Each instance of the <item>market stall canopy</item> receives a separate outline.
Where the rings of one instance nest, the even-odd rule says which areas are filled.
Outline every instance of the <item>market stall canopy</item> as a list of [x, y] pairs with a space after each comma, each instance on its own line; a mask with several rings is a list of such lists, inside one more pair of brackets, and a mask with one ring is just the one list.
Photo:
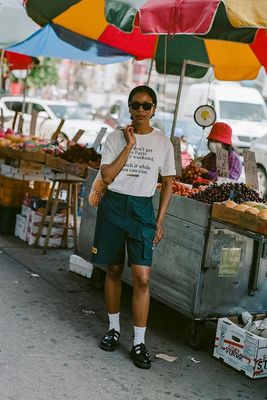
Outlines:
[[[37, 56], [41, 55], [88, 60], [86, 50], [94, 49], [95, 62], [99, 62], [98, 57], [109, 52], [109, 62], [116, 61], [116, 56], [126, 57], [130, 55], [138, 59], [155, 58], [157, 71], [180, 75], [182, 66], [184, 60], [191, 60], [214, 65], [214, 72], [217, 79], [230, 80], [252, 79], [256, 77], [261, 66], [267, 67], [266, 43], [267, 41], [265, 31], [257, 28], [266, 28], [267, 10], [267, 4], [263, 5], [261, 0], [227, 0], [223, 2], [218, 0], [153, 0], [147, 1], [135, 0], [56, 0], [28, 0], [26, 6], [29, 16], [45, 28], [11, 50]], [[193, 66], [189, 66], [186, 71], [186, 76], [201, 77], [206, 73], [207, 69]], [[142, 10], [148, 10], [153, 17], [146, 16], [145, 20], [150, 21], [150, 30], [148, 35], [142, 33], [145, 28], [140, 29], [143, 18]], [[78, 57], [73, 56], [74, 48], [81, 51]], [[49, 46], [47, 46], [47, 37], [49, 37]]]
[[83, 51], [90, 47], [93, 41], [101, 50], [102, 45], [111, 47], [110, 54], [112, 54], [112, 48], [115, 55], [120, 49], [120, 54], [129, 54], [137, 59], [144, 59], [153, 57], [156, 43], [156, 34], [143, 40], [143, 36], [137, 28], [131, 35], [125, 34], [115, 27], [107, 23], [104, 12], [105, 8], [105, 4], [104, 0], [59, 0], [28, 0], [26, 7], [28, 13], [30, 17], [43, 27], [50, 27], [54, 32], [56, 36], [70, 45]]
[[[57, 26], [52, 26], [49, 24], [40, 29], [34, 34], [24, 41], [16, 45], [9, 47], [8, 50], [22, 54], [25, 54], [37, 57], [40, 56], [77, 60], [81, 61], [85, 61], [97, 64], [104, 64], [120, 62], [127, 60], [132, 57], [132, 56], [118, 49], [87, 38], [81, 38], [80, 44], [82, 48], [76, 47], [69, 43], [69, 41], [73, 36], [72, 32], [65, 32], [64, 39], [58, 36]], [[79, 38], [76, 34], [75, 39]]]
[[[145, 34], [157, 33], [170, 35], [183, 33], [205, 35], [214, 30], [213, 37], [222, 39], [227, 35], [235, 35], [235, 28], [241, 29], [262, 28], [267, 28], [267, 1], [257, 0], [153, 0], [106, 0], [106, 17], [108, 22], [114, 25], [123, 31], [130, 32], [137, 26]], [[227, 20], [228, 26], [225, 25]]]
[[21, 0], [0, 0], [0, 24], [1, 28], [0, 43], [0, 48], [4, 48], [10, 46], [23, 40], [40, 28], [26, 13]]
[[[126, 33], [138, 29], [144, 34], [160, 34], [155, 58], [158, 72], [165, 72], [171, 74], [180, 74], [184, 60], [191, 60], [214, 65], [214, 71], [217, 79], [228, 80], [255, 79], [261, 65], [267, 68], [267, 56], [265, 51], [267, 42], [265, 31], [261, 28], [267, 28], [267, 3], [260, 0], [178, 0], [174, 1], [158, 0], [106, 0], [105, 12], [107, 21]], [[207, 72], [205, 68], [189, 66], [186, 72], [186, 76], [201, 77]], [[168, 35], [172, 38], [166, 42], [161, 35]]]
[[6, 63], [7, 63], [9, 70], [26, 69], [30, 69], [32, 68], [39, 63], [39, 60], [35, 58], [28, 56], [8, 51], [4, 51], [4, 58]]

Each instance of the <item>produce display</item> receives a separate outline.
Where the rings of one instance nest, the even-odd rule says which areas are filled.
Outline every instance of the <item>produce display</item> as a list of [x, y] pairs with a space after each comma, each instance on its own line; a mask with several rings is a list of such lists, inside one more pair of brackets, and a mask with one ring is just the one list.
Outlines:
[[[182, 171], [182, 176], [180, 180], [185, 183], [192, 184], [196, 182], [198, 182], [202, 180], [204, 175], [207, 173], [206, 169], [202, 168], [202, 166], [201, 161], [197, 160], [198, 161], [191, 161], [189, 165], [185, 167]], [[206, 184], [210, 181], [204, 180], [206, 182], [200, 182], [202, 183], [206, 183]]]
[[70, 162], [83, 163], [94, 162], [98, 162], [99, 164], [101, 157], [101, 155], [96, 152], [94, 148], [88, 148], [84, 146], [77, 144], [73, 144], [69, 146], [69, 147], [66, 151], [61, 154], [61, 158], [65, 160]]
[[86, 176], [88, 166], [98, 169], [100, 164], [101, 155], [96, 152], [93, 148], [87, 148], [83, 145], [70, 142], [67, 151], [55, 140], [50, 142], [35, 136], [27, 136], [18, 134], [11, 129], [4, 130], [0, 127], [0, 140], [1, 158], [25, 160], [46, 164], [50, 167], [56, 170], [61, 170], [80, 176]]
[[260, 218], [267, 219], [267, 204], [262, 203], [258, 203], [254, 201], [250, 201], [239, 204], [238, 204], [231, 200], [227, 200], [223, 202], [220, 204], [226, 207], [233, 209], [236, 211], [240, 211], [246, 213], [244, 214], [248, 214], [260, 217]]
[[224, 183], [220, 185], [215, 183], [207, 187], [204, 191], [200, 191], [196, 193], [191, 193], [190, 198], [206, 203], [211, 204], [215, 202], [224, 202], [230, 198], [236, 203], [240, 204], [249, 201], [253, 201], [259, 203], [264, 203], [265, 201], [259, 194], [259, 193], [254, 190], [250, 188], [244, 183], [234, 183]]

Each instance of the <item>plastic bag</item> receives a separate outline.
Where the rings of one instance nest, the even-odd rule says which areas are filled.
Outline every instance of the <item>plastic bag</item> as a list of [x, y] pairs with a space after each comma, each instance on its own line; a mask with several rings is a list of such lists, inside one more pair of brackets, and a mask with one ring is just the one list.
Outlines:
[[103, 182], [101, 172], [101, 170], [99, 170], [97, 175], [96, 176], [92, 185], [91, 190], [89, 194], [88, 199], [89, 205], [90, 205], [97, 208], [99, 204], [107, 189], [107, 185]]
[[261, 320], [253, 320], [253, 316], [248, 312], [247, 311], [242, 313], [242, 317], [244, 324], [245, 324], [244, 329], [250, 332], [259, 336], [267, 338], [267, 318], [265, 318]]

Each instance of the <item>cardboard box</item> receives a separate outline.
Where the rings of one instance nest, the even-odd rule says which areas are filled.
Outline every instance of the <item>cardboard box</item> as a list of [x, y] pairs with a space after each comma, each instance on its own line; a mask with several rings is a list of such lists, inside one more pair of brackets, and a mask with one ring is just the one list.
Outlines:
[[[60, 247], [61, 245], [62, 240], [62, 236], [56, 235], [52, 236], [50, 236], [48, 244], [48, 247]], [[33, 245], [35, 242], [36, 235], [30, 234], [27, 237], [27, 241], [29, 245]], [[46, 237], [45, 235], [42, 235], [39, 240], [38, 246], [43, 247], [45, 243]]]
[[80, 275], [84, 276], [88, 278], [91, 278], [92, 273], [93, 269], [93, 265], [82, 258], [76, 255], [72, 255], [70, 256], [70, 260], [69, 267], [70, 271], [74, 272]]
[[218, 321], [213, 355], [217, 358], [221, 358], [227, 364], [240, 371], [244, 371], [246, 375], [253, 379], [255, 379], [267, 377], [267, 338], [260, 337], [247, 331], [227, 318], [220, 318]]
[[26, 224], [26, 220], [27, 220], [26, 216], [20, 215], [22, 214], [17, 214], [16, 216], [16, 220], [15, 231], [14, 236], [24, 241], [26, 241], [27, 228]]
[[[29, 220], [34, 224], [40, 222], [42, 219], [43, 214], [39, 211], [31, 210]], [[65, 223], [66, 219], [66, 214], [62, 213], [57, 213], [54, 218], [54, 223]], [[49, 222], [50, 217], [49, 214], [46, 218], [46, 222]]]
[[248, 214], [244, 212], [227, 207], [223, 204], [214, 202], [216, 203], [213, 203], [211, 217], [220, 220], [233, 224], [251, 231], [265, 235], [267, 235], [267, 221], [261, 218], [254, 215]]
[[[32, 222], [34, 221], [30, 221], [27, 229], [29, 234], [36, 236], [38, 232], [40, 226], [40, 222], [34, 223]], [[64, 228], [62, 227], [58, 227], [52, 226], [52, 228], [50, 234], [52, 236], [56, 235], [61, 236], [63, 235]], [[42, 235], [47, 235], [48, 226], [47, 225], [43, 227], [42, 231]]]

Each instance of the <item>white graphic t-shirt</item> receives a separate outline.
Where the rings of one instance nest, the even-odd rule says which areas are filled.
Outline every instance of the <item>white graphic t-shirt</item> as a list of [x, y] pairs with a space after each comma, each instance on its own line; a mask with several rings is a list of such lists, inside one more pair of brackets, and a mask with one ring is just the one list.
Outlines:
[[[149, 197], [154, 195], [158, 179], [159, 172], [163, 176], [172, 176], [176, 174], [174, 158], [174, 151], [173, 146], [168, 137], [159, 131], [154, 129], [151, 133], [145, 134], [135, 134], [136, 140], [136, 144], [131, 151], [127, 161], [122, 169], [108, 188], [112, 191], [129, 195]], [[109, 164], [114, 161], [125, 147], [126, 141], [122, 130], [115, 130], [106, 139], [103, 149], [101, 164]]]

